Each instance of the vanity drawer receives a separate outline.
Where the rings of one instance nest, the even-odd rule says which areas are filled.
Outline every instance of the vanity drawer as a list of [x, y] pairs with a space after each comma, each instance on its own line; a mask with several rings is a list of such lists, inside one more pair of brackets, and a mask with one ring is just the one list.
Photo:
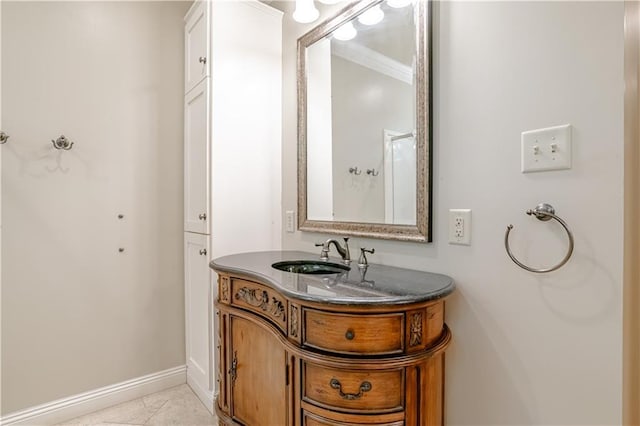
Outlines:
[[351, 370], [337, 369], [321, 366], [308, 362], [303, 362], [303, 400], [320, 407], [349, 412], [371, 414], [403, 411], [404, 401], [404, 369], [382, 370]]
[[268, 287], [254, 282], [231, 278], [231, 305], [252, 311], [270, 320], [284, 332], [286, 332], [287, 306], [287, 301], [279, 293]]
[[387, 426], [403, 426], [405, 421], [396, 421], [392, 422], [382, 421], [378, 421], [378, 416], [371, 418], [370, 416], [364, 417], [360, 423], [360, 421], [356, 423], [352, 422], [338, 421], [322, 417], [306, 411], [303, 411], [303, 426], [362, 426], [366, 425]]
[[404, 314], [400, 313], [368, 315], [369, 314], [353, 315], [327, 312], [310, 309], [305, 309], [304, 314], [304, 331], [303, 344], [312, 347], [328, 351], [346, 354], [359, 354], [376, 355], [400, 353], [404, 350]]

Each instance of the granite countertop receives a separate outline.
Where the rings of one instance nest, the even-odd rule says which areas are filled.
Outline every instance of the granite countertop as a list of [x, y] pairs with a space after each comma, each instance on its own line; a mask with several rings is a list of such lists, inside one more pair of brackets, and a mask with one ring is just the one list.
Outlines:
[[[370, 263], [364, 275], [355, 262], [350, 265], [351, 270], [341, 274], [315, 275], [291, 273], [278, 270], [272, 267], [273, 263], [290, 260], [319, 260], [319, 254], [297, 251], [267, 251], [235, 254], [214, 259], [210, 263], [210, 267], [219, 272], [240, 274], [264, 283], [292, 298], [315, 302], [334, 304], [366, 305], [385, 304], [405, 304], [440, 299], [452, 293], [455, 287], [452, 279], [445, 275]], [[329, 262], [342, 263], [340, 258], [329, 258]]]

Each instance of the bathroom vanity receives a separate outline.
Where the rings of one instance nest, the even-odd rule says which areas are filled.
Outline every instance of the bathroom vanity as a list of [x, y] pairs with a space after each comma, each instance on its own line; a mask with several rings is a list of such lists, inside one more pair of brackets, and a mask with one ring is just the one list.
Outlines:
[[221, 425], [272, 426], [299, 425], [313, 426], [328, 425], [443, 425], [444, 352], [452, 336], [444, 322], [444, 299], [455, 289], [451, 278], [443, 275], [373, 264], [363, 269], [352, 263], [350, 271], [327, 274], [311, 274], [288, 272], [276, 269], [271, 265], [288, 261], [318, 261], [318, 254], [290, 251], [275, 251], [238, 254], [212, 260], [210, 266], [219, 274], [217, 309], [217, 323], [219, 359], [217, 377], [219, 387], [216, 408]]

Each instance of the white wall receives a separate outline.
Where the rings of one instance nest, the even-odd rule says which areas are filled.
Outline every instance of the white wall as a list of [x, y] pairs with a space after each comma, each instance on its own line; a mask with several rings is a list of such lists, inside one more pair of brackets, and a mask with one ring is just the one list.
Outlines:
[[[335, 76], [332, 80], [333, 106], [333, 139], [334, 211], [336, 220], [353, 221], [363, 218], [368, 222], [385, 223], [384, 148], [384, 129], [407, 133], [415, 129], [414, 108], [414, 89], [412, 85], [340, 57], [333, 55], [332, 70]], [[356, 166], [361, 170], [363, 174], [357, 175], [348, 172], [349, 168]], [[367, 169], [374, 169], [379, 173], [376, 177], [366, 173]]]
[[[354, 251], [360, 244], [377, 249], [370, 261], [444, 273], [453, 277], [459, 289], [448, 301], [446, 319], [455, 335], [446, 362], [446, 423], [452, 425], [610, 425], [621, 424], [622, 356], [623, 74], [623, 2], [439, 2], [434, 4], [434, 244], [421, 244], [359, 239], [352, 241]], [[520, 132], [570, 122], [574, 127], [574, 167], [570, 170], [525, 175], [520, 173]], [[288, 12], [284, 30], [283, 209], [296, 209], [295, 39], [311, 27], [293, 23]], [[506, 224], [514, 223], [513, 250], [531, 265], [548, 265], [560, 259], [567, 244], [562, 229], [555, 223], [541, 223], [523, 213], [543, 201], [553, 204], [575, 233], [577, 247], [570, 262], [558, 272], [538, 276], [520, 269], [509, 260], [502, 245]], [[456, 246], [447, 244], [447, 212], [449, 208], [471, 208], [473, 212], [472, 246]], [[316, 251], [312, 243], [324, 239], [325, 235], [297, 232], [283, 235], [283, 248]]]
[[[4, 225], [2, 240], [2, 414], [184, 364], [184, 311], [182, 245], [182, 203], [183, 16], [189, 4], [185, 2], [3, 2], [2, 29], [2, 105], [4, 130], [11, 134], [10, 143], [2, 147], [2, 213]], [[70, 152], [55, 151], [50, 141], [63, 133], [76, 142]]]
[[333, 156], [332, 121], [332, 100], [337, 94], [332, 91], [332, 72], [331, 39], [324, 39], [316, 42], [307, 52], [307, 110], [308, 110], [306, 147], [308, 155], [314, 160], [307, 163], [307, 216], [313, 220], [333, 220], [334, 216], [334, 195], [333, 191], [334, 179], [332, 160]]

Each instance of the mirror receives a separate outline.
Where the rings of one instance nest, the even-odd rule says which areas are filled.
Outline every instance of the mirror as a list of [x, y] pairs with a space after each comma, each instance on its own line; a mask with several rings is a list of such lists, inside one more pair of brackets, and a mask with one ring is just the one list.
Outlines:
[[431, 241], [431, 166], [430, 49], [429, 0], [363, 0], [351, 4], [335, 16], [317, 26], [298, 40], [298, 190], [299, 230], [422, 242]]

